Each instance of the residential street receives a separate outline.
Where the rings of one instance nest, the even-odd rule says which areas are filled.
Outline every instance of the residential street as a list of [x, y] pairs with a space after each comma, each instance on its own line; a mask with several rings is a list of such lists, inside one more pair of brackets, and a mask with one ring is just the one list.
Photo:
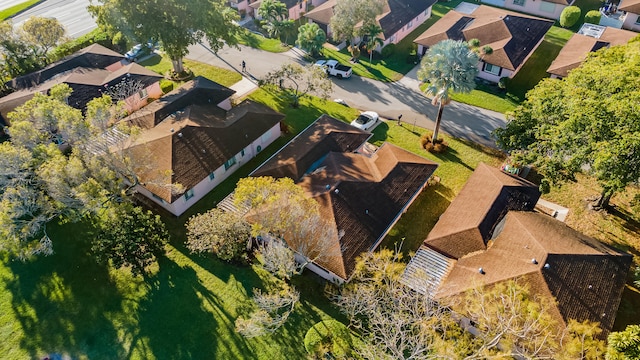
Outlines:
[[90, 2], [89, 0], [47, 0], [22, 13], [12, 19], [14, 25], [19, 25], [30, 17], [33, 16], [50, 17], [58, 19], [65, 27], [67, 31], [66, 35], [72, 38], [76, 38], [89, 32], [98, 26], [86, 9]]
[[[398, 82], [385, 83], [358, 76], [343, 80], [334, 79], [334, 92], [331, 98], [341, 98], [349, 104], [362, 110], [372, 110], [389, 119], [396, 119], [401, 113], [404, 126], [414, 125], [432, 129], [437, 109], [419, 90], [416, 73], [418, 66], [409, 73]], [[216, 55], [208, 47], [201, 45], [190, 46], [190, 52], [187, 58], [230, 69], [240, 72], [243, 59], [247, 64], [247, 71], [255, 80], [283, 64], [291, 61], [304, 64], [300, 50], [295, 48], [284, 53], [270, 53], [243, 46], [239, 50], [232, 48], [225, 48]], [[505, 116], [499, 113], [474, 107], [469, 105], [453, 102], [445, 107], [441, 129], [448, 134], [477, 142], [495, 148], [495, 144], [490, 135], [491, 131], [506, 124]]]

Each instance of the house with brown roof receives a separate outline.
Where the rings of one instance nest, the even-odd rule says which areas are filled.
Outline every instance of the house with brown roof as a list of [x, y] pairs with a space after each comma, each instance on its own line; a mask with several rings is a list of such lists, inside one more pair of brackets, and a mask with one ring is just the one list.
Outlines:
[[176, 216], [180, 215], [237, 170], [242, 164], [252, 159], [281, 135], [280, 122], [285, 116], [261, 104], [246, 100], [232, 107], [229, 99], [235, 91], [202, 77], [197, 77], [121, 121], [143, 128], [142, 134], [124, 149], [140, 162], [137, 172], [141, 185], [136, 186], [138, 191]]
[[618, 6], [618, 11], [623, 11], [623, 16], [619, 19], [622, 20], [622, 28], [629, 30], [636, 31], [636, 32], [640, 31], [640, 0], [621, 0]]
[[594, 52], [600, 49], [619, 45], [623, 45], [639, 34], [630, 31], [614, 28], [585, 23], [576, 34], [573, 35], [563, 47], [560, 52], [547, 70], [551, 77], [560, 78], [566, 77], [569, 71], [581, 65], [589, 53]]
[[[285, 4], [289, 12], [288, 15], [288, 19], [293, 20], [299, 19], [308, 11], [326, 2], [328, 0], [278, 0]], [[259, 19], [258, 10], [262, 3], [262, 0], [252, 0], [238, 1], [237, 9], [244, 9], [252, 16], [257, 19]]]
[[[391, 43], [396, 44], [414, 30], [425, 21], [431, 17], [431, 9], [436, 0], [387, 0], [382, 13], [376, 17], [376, 21], [383, 32], [379, 36], [383, 43], [382, 47]], [[318, 24], [320, 28], [324, 30], [328, 37], [332, 35], [330, 24], [330, 20], [333, 15], [333, 9], [336, 4], [336, 0], [330, 0], [325, 3], [315, 8], [304, 15], [311, 22]]]
[[159, 82], [162, 76], [135, 63], [128, 62], [122, 55], [115, 52], [98, 44], [93, 44], [40, 70], [11, 80], [6, 84], [15, 91], [0, 99], [0, 121], [8, 126], [7, 114], [33, 97], [35, 93], [46, 93], [56, 85], [64, 83], [70, 86], [73, 91], [67, 100], [68, 104], [75, 108], [84, 110], [88, 102], [95, 98], [102, 96], [110, 87], [117, 86], [123, 83], [134, 83], [139, 90], [123, 100], [128, 111], [132, 112], [144, 106], [149, 98], [159, 98], [162, 94]]
[[327, 280], [340, 282], [347, 281], [353, 273], [356, 259], [361, 253], [375, 250], [384, 237], [423, 189], [438, 165], [431, 161], [409, 152], [389, 143], [385, 143], [378, 148], [366, 143], [371, 134], [327, 115], [323, 115], [250, 175], [254, 176], [289, 177], [305, 190], [306, 194], [320, 203], [320, 210], [335, 228], [336, 238], [331, 239], [340, 250], [340, 256], [319, 259], [317, 263], [308, 265], [309, 269]]
[[576, 0], [542, 0], [538, 1], [534, 0], [481, 0], [482, 3], [524, 13], [558, 20], [563, 10], [567, 7], [572, 5]]
[[423, 293], [430, 292], [437, 298], [456, 297], [475, 287], [488, 286], [510, 280], [521, 281], [528, 284], [533, 294], [551, 299], [551, 313], [563, 326], [571, 319], [599, 322], [605, 336], [612, 328], [632, 259], [630, 255], [616, 250], [572, 229], [551, 216], [532, 211], [540, 194], [532, 183], [481, 163], [445, 212], [406, 268], [403, 279], [406, 284]]
[[477, 5], [463, 2], [454, 9], [450, 11], [413, 41], [418, 45], [418, 54], [424, 54], [428, 48], [443, 40], [448, 39], [463, 41], [478, 39], [481, 47], [490, 46], [494, 52], [482, 56], [479, 65], [478, 77], [496, 83], [503, 77], [514, 77], [543, 40], [546, 33], [553, 25], [553, 21], [516, 13], [505, 10], [483, 5]]

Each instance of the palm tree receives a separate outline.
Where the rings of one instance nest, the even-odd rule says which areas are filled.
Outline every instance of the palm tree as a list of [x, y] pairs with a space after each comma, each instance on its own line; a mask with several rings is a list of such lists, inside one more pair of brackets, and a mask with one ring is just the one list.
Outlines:
[[308, 23], [300, 26], [296, 43], [299, 47], [306, 51], [310, 52], [313, 57], [318, 54], [323, 45], [326, 41], [326, 35], [324, 31], [315, 23]]
[[258, 14], [269, 23], [272, 23], [277, 21], [281, 21], [285, 20], [288, 16], [288, 9], [286, 5], [280, 1], [276, 0], [264, 0], [260, 5], [258, 9]]
[[362, 36], [367, 38], [366, 45], [367, 50], [370, 56], [370, 64], [372, 61], [372, 57], [373, 51], [378, 45], [382, 46], [385, 42], [380, 38], [378, 37], [383, 31], [381, 27], [374, 23], [370, 23], [360, 28], [360, 33]]
[[444, 107], [451, 101], [450, 92], [467, 93], [475, 88], [475, 78], [478, 72], [478, 67], [479, 57], [477, 53], [470, 49], [466, 42], [450, 40], [445, 40], [436, 44], [430, 48], [422, 59], [420, 68], [418, 71], [418, 76], [420, 80], [428, 82], [429, 86], [425, 90], [425, 94], [433, 96], [432, 103], [434, 105], [438, 104], [439, 106], [434, 129], [432, 141], [435, 145], [437, 139], [442, 115]]

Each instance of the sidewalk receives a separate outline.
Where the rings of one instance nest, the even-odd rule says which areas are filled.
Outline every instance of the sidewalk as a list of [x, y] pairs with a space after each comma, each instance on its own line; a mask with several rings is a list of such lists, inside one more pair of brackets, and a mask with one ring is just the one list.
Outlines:
[[258, 88], [257, 82], [248, 78], [243, 76], [241, 81], [238, 82], [231, 86], [230, 88], [236, 92], [231, 98], [235, 100], [238, 99], [242, 99], [247, 96]]

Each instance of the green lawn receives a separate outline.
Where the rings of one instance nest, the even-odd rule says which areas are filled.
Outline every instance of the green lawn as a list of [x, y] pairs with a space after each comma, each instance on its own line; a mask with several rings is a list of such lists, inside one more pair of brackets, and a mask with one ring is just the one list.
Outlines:
[[546, 71], [558, 54], [562, 48], [573, 34], [571, 30], [561, 28], [557, 26], [553, 26], [549, 31], [540, 45], [519, 71], [509, 83], [507, 88], [510, 95], [519, 101], [523, 101], [525, 97], [526, 92], [532, 89], [539, 82], [544, 78], [549, 77]]
[[264, 37], [264, 36], [253, 33], [245, 29], [241, 34], [237, 36], [238, 42], [244, 45], [269, 52], [278, 53], [284, 52], [290, 49], [290, 46], [285, 45], [278, 39], [273, 39]]
[[7, 19], [41, 2], [45, 0], [29, 0], [22, 3], [18, 4], [6, 9], [0, 11], [0, 21]]
[[[215, 67], [201, 62], [183, 59], [184, 67], [193, 71], [194, 76], [202, 76], [217, 82], [222, 85], [226, 86], [230, 86], [236, 83], [242, 79], [242, 77], [238, 72]], [[165, 56], [155, 55], [139, 64], [155, 72], [163, 75], [170, 71], [173, 67], [171, 61]], [[174, 82], [174, 88], [180, 85], [180, 83]]]

